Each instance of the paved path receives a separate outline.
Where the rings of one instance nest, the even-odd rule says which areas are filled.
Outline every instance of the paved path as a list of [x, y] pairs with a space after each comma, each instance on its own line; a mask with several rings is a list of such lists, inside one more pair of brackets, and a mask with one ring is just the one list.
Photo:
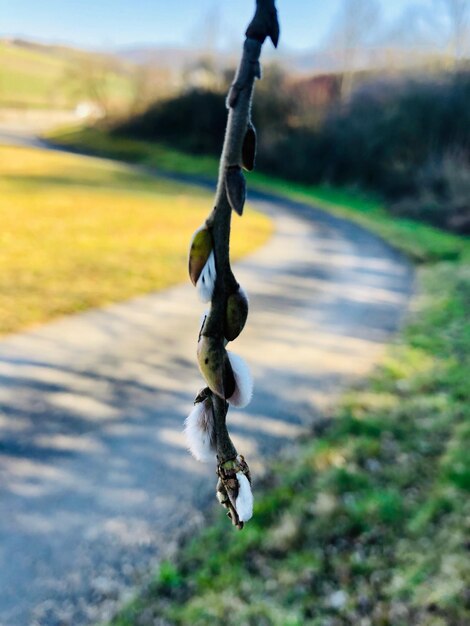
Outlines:
[[[212, 501], [215, 482], [214, 467], [197, 464], [185, 450], [181, 425], [202, 382], [195, 363], [195, 347], [202, 307], [189, 284], [119, 305], [57, 321], [32, 332], [11, 336], [0, 343], [0, 626], [82, 626], [106, 617], [174, 544], [181, 530], [201, 519], [203, 509]], [[385, 244], [361, 228], [299, 204], [251, 194], [258, 208], [273, 216], [276, 236], [262, 249], [236, 266], [236, 275], [250, 295], [250, 314], [246, 330], [232, 348], [250, 363], [256, 381], [255, 398], [246, 411], [230, 411], [230, 421], [240, 452], [245, 454], [256, 476], [260, 459], [289, 444], [353, 380], [369, 371], [402, 318], [412, 286], [412, 272], [408, 264]]]

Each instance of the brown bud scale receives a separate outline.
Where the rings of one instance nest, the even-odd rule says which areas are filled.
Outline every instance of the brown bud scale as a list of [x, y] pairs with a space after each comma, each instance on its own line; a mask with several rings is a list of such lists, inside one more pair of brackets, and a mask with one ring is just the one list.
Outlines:
[[246, 182], [240, 166], [231, 166], [227, 167], [225, 177], [225, 184], [227, 196], [231, 207], [240, 217], [243, 213], [243, 210], [246, 198]]
[[252, 123], [249, 123], [246, 131], [243, 143], [242, 150], [242, 164], [244, 168], [248, 171], [253, 171], [255, 163], [256, 151], [257, 140], [256, 131]]

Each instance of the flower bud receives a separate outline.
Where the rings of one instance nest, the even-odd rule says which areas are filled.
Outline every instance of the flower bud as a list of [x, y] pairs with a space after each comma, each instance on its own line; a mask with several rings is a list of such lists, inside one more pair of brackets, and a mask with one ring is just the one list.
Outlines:
[[190, 246], [189, 255], [189, 271], [190, 279], [195, 287], [212, 251], [213, 246], [211, 233], [207, 227], [203, 226], [194, 233]]
[[185, 433], [189, 450], [196, 459], [201, 462], [210, 462], [216, 458], [215, 445], [214, 421], [212, 403], [210, 397], [206, 397], [203, 401], [196, 399], [196, 403], [193, 409], [185, 421]]
[[243, 210], [246, 198], [246, 183], [245, 178], [241, 170], [240, 166], [230, 166], [226, 169], [225, 180], [225, 184], [228, 201], [232, 209], [240, 216], [243, 214]]
[[254, 169], [256, 153], [256, 148], [257, 140], [256, 131], [252, 123], [249, 121], [245, 135], [242, 148], [242, 164], [245, 170], [251, 171]]
[[240, 522], [246, 522], [252, 518], [253, 512], [253, 504], [254, 502], [250, 482], [247, 477], [243, 472], [237, 472], [236, 476], [238, 481], [239, 490], [235, 506]]
[[227, 353], [231, 368], [235, 382], [235, 387], [233, 393], [227, 397], [228, 402], [233, 406], [239, 408], [244, 408], [250, 403], [253, 393], [253, 380], [249, 368], [243, 359], [239, 356], [227, 350]]
[[213, 291], [214, 291], [217, 274], [216, 269], [214, 252], [212, 251], [209, 256], [207, 261], [203, 268], [196, 285], [198, 291], [199, 297], [202, 302], [208, 302], [212, 299]]
[[197, 353], [199, 368], [207, 383], [212, 392], [216, 394], [223, 399], [228, 399], [234, 394], [235, 388], [235, 381], [234, 376], [228, 355], [223, 344], [223, 339], [202, 335], [199, 341]]
[[228, 300], [224, 325], [224, 336], [228, 341], [232, 341], [236, 339], [244, 328], [247, 319], [248, 311], [248, 299], [244, 290], [240, 286], [237, 291], [229, 296]]

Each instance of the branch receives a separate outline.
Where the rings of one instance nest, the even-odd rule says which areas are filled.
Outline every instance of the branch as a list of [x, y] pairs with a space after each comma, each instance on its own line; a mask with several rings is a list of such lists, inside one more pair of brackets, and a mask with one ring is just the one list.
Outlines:
[[241, 168], [253, 170], [256, 147], [256, 135], [251, 119], [251, 106], [255, 79], [261, 78], [260, 56], [263, 43], [268, 36], [276, 47], [279, 39], [279, 28], [274, 0], [257, 0], [255, 14], [247, 29], [241, 60], [227, 98], [229, 113], [220, 165], [214, 209], [203, 227], [195, 235], [191, 244], [189, 266], [191, 279], [204, 299], [211, 299], [211, 308], [202, 325], [198, 343], [198, 356], [199, 366], [208, 386], [196, 399], [196, 404], [204, 404], [196, 415], [202, 416], [200, 431], [206, 434], [206, 441], [217, 455], [219, 480], [217, 490], [219, 499], [227, 509], [234, 525], [241, 529], [251, 514], [245, 510], [241, 513], [240, 508], [248, 508], [251, 495], [244, 492], [251, 479], [248, 467], [243, 457], [239, 456], [227, 430], [226, 420], [229, 404], [244, 407], [251, 397], [249, 374], [243, 361], [226, 350], [226, 344], [236, 338], [242, 330], [248, 313], [247, 298], [232, 272], [229, 253], [232, 210], [242, 216], [246, 195], [246, 182]]

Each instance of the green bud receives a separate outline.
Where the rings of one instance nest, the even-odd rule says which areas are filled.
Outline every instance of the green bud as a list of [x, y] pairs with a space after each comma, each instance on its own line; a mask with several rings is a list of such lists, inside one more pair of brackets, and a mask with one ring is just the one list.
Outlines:
[[192, 282], [195, 286], [212, 250], [212, 237], [209, 229], [205, 226], [203, 226], [194, 233], [190, 246], [189, 255], [189, 275]]
[[223, 339], [202, 335], [198, 344], [197, 357], [200, 370], [212, 392], [224, 399], [230, 398], [233, 394], [235, 390], [235, 380], [228, 356], [223, 343]]
[[248, 299], [243, 289], [239, 288], [236, 292], [230, 295], [227, 301], [227, 306], [224, 327], [224, 336], [228, 341], [232, 341], [236, 339], [242, 331], [246, 323], [248, 312]]

